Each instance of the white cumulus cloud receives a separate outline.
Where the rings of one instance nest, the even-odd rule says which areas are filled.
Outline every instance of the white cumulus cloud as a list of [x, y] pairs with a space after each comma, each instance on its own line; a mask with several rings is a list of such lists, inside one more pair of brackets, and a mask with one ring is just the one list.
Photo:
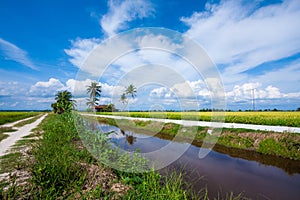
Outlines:
[[103, 16], [100, 21], [100, 24], [105, 33], [109, 36], [111, 36], [115, 34], [119, 31], [125, 28], [127, 28], [127, 23], [132, 21], [136, 19], [140, 19], [153, 15], [154, 10], [152, 4], [149, 2], [145, 0], [134, 0], [136, 1], [128, 0], [121, 1], [119, 0], [109, 0], [108, 3], [109, 10], [108, 13]]
[[162, 98], [173, 99], [180, 98], [195, 99], [199, 97], [204, 98], [210, 98], [211, 93], [210, 92], [207, 87], [204, 81], [200, 80], [196, 81], [186, 81], [181, 83], [177, 83], [172, 86], [173, 87], [168, 88], [164, 87], [160, 87], [153, 89], [150, 93], [150, 97], [164, 99]]
[[283, 2], [269, 5], [258, 8], [257, 1], [248, 2], [240, 0], [230, 0], [226, 1], [221, 1], [220, 4], [207, 4], [205, 12], [195, 12], [191, 17], [184, 17], [180, 19], [190, 27], [186, 34], [197, 41], [205, 47], [209, 54], [217, 64], [222, 64], [226, 65], [223, 75], [228, 77], [232, 74], [242, 73], [263, 63], [276, 60], [290, 56], [300, 51], [300, 21], [295, 19], [300, 19], [300, 2], [297, 0], [284, 0]]
[[29, 91], [29, 94], [32, 96], [38, 96], [45, 97], [54, 96], [56, 92], [62, 90], [66, 89], [64, 85], [59, 80], [54, 78], [51, 78], [47, 81], [41, 81], [37, 82], [33, 85], [31, 87]]
[[78, 38], [75, 40], [71, 40], [71, 47], [70, 49], [66, 49], [64, 50], [67, 55], [71, 57], [69, 60], [72, 64], [80, 68], [84, 61], [96, 46], [100, 44], [101, 40], [96, 38], [84, 39]]
[[300, 98], [300, 92], [291, 93], [287, 93], [281, 92], [279, 88], [269, 85], [265, 87], [260, 83], [256, 82], [257, 83], [245, 83], [241, 85], [235, 85], [232, 90], [226, 93], [227, 99], [230, 102], [248, 101], [252, 100], [252, 98], [259, 100], [265, 100], [282, 99], [284, 102], [284, 99], [295, 98], [295, 99]]

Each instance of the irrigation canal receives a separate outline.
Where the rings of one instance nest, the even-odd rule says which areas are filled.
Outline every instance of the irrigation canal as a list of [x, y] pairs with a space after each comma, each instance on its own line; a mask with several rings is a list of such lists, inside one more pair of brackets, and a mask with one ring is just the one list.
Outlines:
[[183, 149], [188, 145], [187, 151], [184, 152], [182, 156], [166, 167], [160, 170], [161, 174], [174, 169], [184, 173], [184, 180], [191, 184], [194, 190], [198, 191], [202, 188], [207, 187], [210, 197], [215, 197], [219, 195], [224, 196], [231, 191], [237, 194], [242, 193], [247, 197], [253, 199], [298, 199], [300, 196], [300, 161], [295, 161], [274, 156], [262, 155], [258, 153], [254, 152], [236, 149], [228, 148], [216, 145], [210, 153], [205, 158], [199, 159], [198, 154], [201, 146], [196, 143], [191, 145], [189, 144], [171, 141], [167, 138], [162, 138], [158, 135], [149, 137], [149, 135], [135, 132], [131, 130], [121, 130], [117, 127], [99, 123], [98, 127], [104, 132], [112, 132], [109, 136], [114, 144], [127, 151], [135, 151], [137, 148], [142, 153], [157, 151], [167, 145], [172, 144], [178, 147], [173, 151], [169, 151], [167, 155], [156, 154], [155, 162], [162, 161], [166, 156], [171, 157], [176, 153], [176, 149]]

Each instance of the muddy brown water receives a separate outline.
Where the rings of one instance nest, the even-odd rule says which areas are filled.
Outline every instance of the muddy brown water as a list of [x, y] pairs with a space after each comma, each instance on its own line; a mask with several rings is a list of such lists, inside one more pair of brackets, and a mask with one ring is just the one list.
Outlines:
[[[190, 184], [195, 192], [196, 192], [207, 186], [209, 197], [225, 196], [226, 193], [233, 192], [236, 194], [242, 193], [245, 197], [252, 199], [300, 199], [300, 161], [295, 161], [274, 156], [264, 155], [255, 152], [215, 145], [212, 151], [203, 159], [199, 159], [198, 154], [201, 147], [201, 142], [194, 141], [189, 147], [187, 151], [178, 159], [168, 166], [160, 171], [163, 175], [167, 171], [175, 170], [180, 171], [184, 174], [184, 180]], [[104, 132], [109, 132], [113, 131], [114, 133], [110, 135], [112, 142], [121, 148], [128, 151], [134, 151], [138, 148], [141, 153], [145, 153], [157, 150], [171, 143], [176, 143], [178, 147], [190, 144], [171, 141], [171, 137], [164, 135], [155, 134], [155, 137], [150, 137], [143, 133], [137, 132], [130, 130], [121, 130], [117, 127], [104, 124], [99, 124], [99, 128]]]

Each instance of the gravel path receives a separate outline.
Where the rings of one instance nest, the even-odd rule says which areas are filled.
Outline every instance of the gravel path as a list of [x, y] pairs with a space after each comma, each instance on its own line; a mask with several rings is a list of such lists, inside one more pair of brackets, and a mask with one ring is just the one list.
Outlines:
[[174, 123], [179, 124], [185, 126], [199, 126], [214, 127], [235, 128], [242, 128], [255, 130], [266, 131], [283, 132], [300, 133], [300, 127], [295, 127], [279, 126], [259, 125], [247, 124], [229, 123], [225, 123], [209, 122], [201, 121], [181, 120], [162, 119], [148, 118], [144, 118], [126, 117], [122, 116], [106, 115], [85, 114], [84, 114], [81, 115], [94, 116], [107, 118], [120, 119], [139, 120], [148, 121], [148, 120], [161, 122], [168, 123]]
[[[45, 118], [47, 114], [46, 114], [42, 116], [34, 122], [30, 124], [27, 124], [19, 128], [18, 129], [18, 130], [14, 132], [4, 133], [9, 135], [9, 137], [5, 139], [0, 142], [0, 156], [1, 156], [5, 155], [8, 150], [19, 140], [23, 137], [30, 134], [32, 129], [36, 128], [39, 123]], [[25, 120], [19, 120], [19, 121], [4, 125], [7, 126], [11, 126]], [[26, 120], [30, 119], [31, 118], [26, 118]]]

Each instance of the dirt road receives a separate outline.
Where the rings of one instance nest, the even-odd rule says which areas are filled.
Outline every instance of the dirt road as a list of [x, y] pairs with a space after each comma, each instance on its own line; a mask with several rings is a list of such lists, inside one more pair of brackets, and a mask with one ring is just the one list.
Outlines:
[[[19, 140], [23, 137], [30, 134], [32, 129], [36, 128], [41, 121], [45, 118], [47, 114], [43, 115], [33, 123], [27, 124], [19, 128], [17, 128], [18, 130], [14, 132], [4, 133], [10, 136], [0, 142], [0, 156], [1, 156], [5, 155], [8, 150]], [[30, 119], [31, 118], [26, 118], [28, 119], [19, 120], [19, 121], [8, 124], [2, 125], [7, 127], [11, 126], [12, 127], [19, 122]]]

